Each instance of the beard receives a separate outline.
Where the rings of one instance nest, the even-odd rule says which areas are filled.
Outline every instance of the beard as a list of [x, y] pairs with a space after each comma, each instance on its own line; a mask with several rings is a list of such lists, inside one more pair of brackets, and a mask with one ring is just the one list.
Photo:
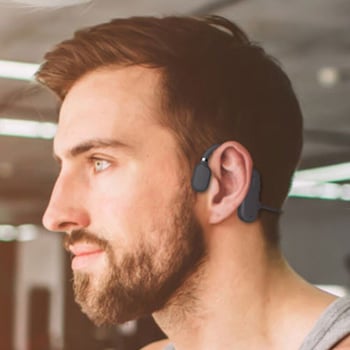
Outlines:
[[156, 228], [157, 242], [147, 240], [149, 232], [140, 232], [140, 240], [131, 252], [118, 252], [119, 259], [117, 263], [115, 250], [109, 242], [100, 238], [95, 234], [83, 230], [75, 231], [65, 238], [65, 247], [79, 241], [84, 241], [94, 243], [105, 250], [108, 263], [104, 272], [99, 276], [94, 276], [90, 274], [77, 271], [74, 272], [74, 292], [76, 302], [80, 305], [82, 310], [96, 325], [117, 324], [145, 316], [162, 309], [183, 284], [198, 268], [205, 256], [205, 247], [202, 229], [193, 212], [193, 196], [188, 187], [180, 192], [172, 204], [172, 215]]

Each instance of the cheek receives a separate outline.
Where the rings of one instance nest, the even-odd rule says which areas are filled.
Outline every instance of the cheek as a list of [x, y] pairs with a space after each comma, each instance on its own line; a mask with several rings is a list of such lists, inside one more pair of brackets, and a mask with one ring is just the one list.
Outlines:
[[142, 239], [142, 233], [147, 233], [150, 240], [153, 233], [168, 215], [172, 204], [172, 198], [174, 194], [175, 183], [165, 175], [167, 186], [162, 181], [158, 175], [151, 177], [154, 173], [153, 169], [137, 169], [136, 167], [123, 170], [121, 169], [110, 173], [100, 174], [98, 179], [91, 188], [92, 197], [90, 197], [93, 216], [93, 225], [95, 230], [99, 230], [103, 236], [108, 235], [107, 239], [125, 242], [127, 244], [131, 241], [137, 239]]

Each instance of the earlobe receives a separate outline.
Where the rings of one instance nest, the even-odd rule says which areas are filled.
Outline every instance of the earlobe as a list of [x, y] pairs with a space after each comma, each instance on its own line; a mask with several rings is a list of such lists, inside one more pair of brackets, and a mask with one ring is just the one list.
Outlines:
[[229, 141], [222, 144], [215, 152], [210, 160], [211, 176], [211, 182], [208, 190], [209, 224], [216, 224], [227, 219], [236, 211], [244, 199], [249, 188], [252, 171], [252, 160], [248, 151], [239, 143], [233, 141]]

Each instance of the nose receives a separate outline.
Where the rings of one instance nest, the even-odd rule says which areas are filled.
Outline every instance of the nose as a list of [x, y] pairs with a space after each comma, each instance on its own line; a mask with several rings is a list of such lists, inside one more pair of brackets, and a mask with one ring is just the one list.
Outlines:
[[82, 185], [77, 178], [72, 175], [74, 174], [63, 174], [61, 173], [57, 179], [52, 192], [50, 200], [43, 217], [42, 222], [45, 228], [50, 231], [60, 231], [69, 232], [75, 230], [84, 228], [88, 226], [90, 222], [88, 211], [86, 207], [86, 202]]

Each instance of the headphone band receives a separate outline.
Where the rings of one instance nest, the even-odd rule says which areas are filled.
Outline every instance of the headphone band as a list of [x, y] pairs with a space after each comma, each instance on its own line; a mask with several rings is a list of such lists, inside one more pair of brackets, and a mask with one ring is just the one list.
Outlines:
[[[264, 210], [278, 214], [283, 212], [279, 209], [274, 208], [261, 204], [260, 201], [261, 184], [260, 173], [254, 167], [250, 184], [246, 197], [238, 208], [238, 216], [245, 222], [252, 222], [257, 219], [260, 210]], [[206, 150], [201, 159], [200, 163], [197, 164], [194, 170], [191, 183], [192, 183], [192, 188], [197, 192], [205, 192], [209, 185], [211, 177], [211, 171], [208, 164], [208, 161], [213, 152], [221, 145], [219, 144], [215, 144]]]

